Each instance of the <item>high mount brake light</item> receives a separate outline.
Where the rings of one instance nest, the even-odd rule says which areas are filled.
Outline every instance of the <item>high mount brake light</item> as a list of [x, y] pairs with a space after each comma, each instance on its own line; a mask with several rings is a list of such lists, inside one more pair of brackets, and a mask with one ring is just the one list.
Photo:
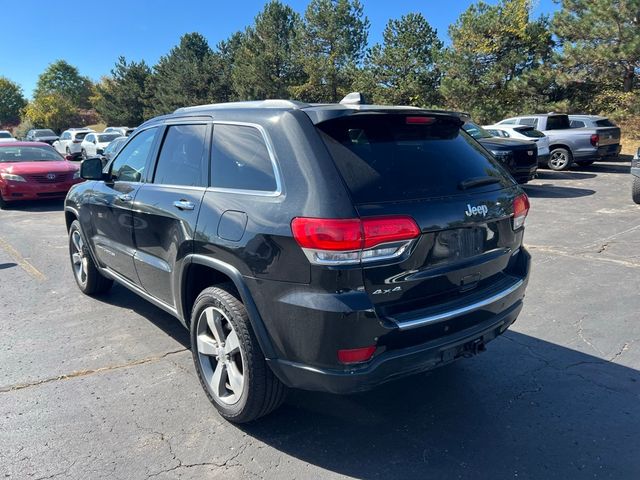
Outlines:
[[299, 217], [293, 219], [291, 226], [293, 237], [302, 248], [311, 263], [325, 265], [335, 265], [354, 264], [398, 257], [404, 253], [414, 239], [420, 235], [420, 230], [415, 222], [411, 217], [403, 216], [391, 216], [389, 217], [375, 217], [360, 219], [330, 219]]
[[431, 124], [435, 122], [437, 120], [433, 117], [417, 116], [410, 116], [406, 117], [406, 124]]
[[513, 218], [513, 229], [516, 230], [524, 226], [527, 215], [530, 207], [530, 203], [527, 195], [523, 193], [523, 194], [515, 198], [513, 204], [514, 215]]

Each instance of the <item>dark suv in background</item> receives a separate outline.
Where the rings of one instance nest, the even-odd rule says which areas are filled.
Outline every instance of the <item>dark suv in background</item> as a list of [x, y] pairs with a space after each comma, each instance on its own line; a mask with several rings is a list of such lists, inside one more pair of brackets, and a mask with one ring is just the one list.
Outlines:
[[350, 94], [344, 104], [313, 105], [277, 100], [188, 107], [142, 124], [104, 169], [100, 159], [88, 159], [81, 165], [85, 182], [73, 188], [64, 203], [71, 261], [78, 287], [88, 295], [107, 291], [114, 280], [178, 318], [190, 330], [194, 363], [203, 388], [220, 413], [233, 422], [247, 422], [268, 413], [282, 403], [287, 387], [343, 393], [365, 390], [397, 377], [420, 372], [484, 350], [486, 343], [505, 331], [520, 313], [531, 262], [522, 241], [529, 199], [499, 163], [461, 128], [463, 123], [457, 115], [414, 108], [363, 105]]

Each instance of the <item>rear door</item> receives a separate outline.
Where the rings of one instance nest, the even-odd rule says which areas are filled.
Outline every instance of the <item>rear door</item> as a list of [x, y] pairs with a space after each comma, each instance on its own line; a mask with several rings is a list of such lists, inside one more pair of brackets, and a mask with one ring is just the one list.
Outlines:
[[417, 223], [422, 233], [406, 253], [394, 261], [381, 261], [363, 265], [364, 286], [371, 300], [383, 316], [395, 316], [418, 309], [458, 299], [463, 295], [515, 281], [509, 272], [512, 257], [521, 245], [521, 234], [512, 229], [513, 201], [522, 192], [507, 173], [480, 145], [461, 129], [461, 123], [457, 118], [386, 114], [357, 114], [321, 123], [317, 126], [343, 177], [361, 218], [409, 214]]
[[152, 180], [141, 187], [136, 197], [134, 218], [136, 251], [134, 261], [142, 286], [147, 292], [171, 306], [175, 306], [179, 286], [172, 281], [178, 277], [173, 273], [178, 269], [185, 256], [193, 252], [193, 237], [200, 207], [208, 181], [209, 140], [211, 133], [211, 124], [206, 122], [170, 125], [166, 127]]
[[92, 241], [94, 249], [100, 263], [134, 283], [138, 284], [138, 278], [133, 261], [135, 251], [134, 236], [135, 224], [132, 212], [133, 202], [146, 177], [150, 160], [156, 147], [158, 128], [152, 127], [141, 132], [133, 138], [119, 154], [111, 165], [109, 174], [112, 180], [101, 182], [96, 182], [90, 204], [92, 227]]

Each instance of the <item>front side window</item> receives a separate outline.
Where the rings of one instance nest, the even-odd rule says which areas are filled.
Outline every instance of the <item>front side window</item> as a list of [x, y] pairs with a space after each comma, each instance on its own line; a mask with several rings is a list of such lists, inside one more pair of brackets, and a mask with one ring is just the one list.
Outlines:
[[274, 192], [278, 189], [273, 165], [263, 136], [257, 128], [251, 126], [216, 124], [214, 127], [211, 160], [211, 185], [214, 187], [265, 192]]
[[158, 160], [153, 182], [159, 184], [195, 186], [207, 186], [207, 171], [205, 155], [205, 148], [207, 136], [207, 125], [199, 124], [197, 125], [177, 125], [168, 127]]
[[141, 182], [149, 157], [151, 154], [154, 142], [157, 132], [157, 127], [153, 127], [141, 132], [126, 145], [119, 154], [114, 161], [111, 170], [111, 175], [113, 179], [118, 181]]

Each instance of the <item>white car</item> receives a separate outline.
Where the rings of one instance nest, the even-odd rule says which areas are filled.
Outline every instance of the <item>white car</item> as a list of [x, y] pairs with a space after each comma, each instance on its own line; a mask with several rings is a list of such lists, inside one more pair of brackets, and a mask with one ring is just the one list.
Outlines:
[[525, 125], [512, 125], [496, 124], [482, 127], [495, 137], [510, 138], [533, 141], [536, 142], [538, 150], [538, 164], [545, 164], [548, 162], [550, 153], [549, 146], [549, 138], [541, 132], [535, 129], [534, 127]]
[[0, 130], [0, 142], [12, 142], [17, 141], [9, 131], [5, 130]]
[[121, 137], [122, 136], [128, 137], [135, 129], [136, 128], [124, 127], [109, 127], [105, 128], [104, 133], [108, 133], [113, 132], [120, 133]]
[[95, 157], [102, 154], [110, 142], [121, 136], [118, 132], [111, 132], [109, 133], [88, 133], [84, 138], [80, 146], [80, 150], [82, 159], [86, 159], [91, 157]]
[[72, 128], [63, 132], [58, 140], [53, 143], [52, 145], [60, 154], [65, 155], [78, 156], [81, 152], [81, 144], [85, 136], [90, 133], [94, 132], [94, 130], [85, 128]]

